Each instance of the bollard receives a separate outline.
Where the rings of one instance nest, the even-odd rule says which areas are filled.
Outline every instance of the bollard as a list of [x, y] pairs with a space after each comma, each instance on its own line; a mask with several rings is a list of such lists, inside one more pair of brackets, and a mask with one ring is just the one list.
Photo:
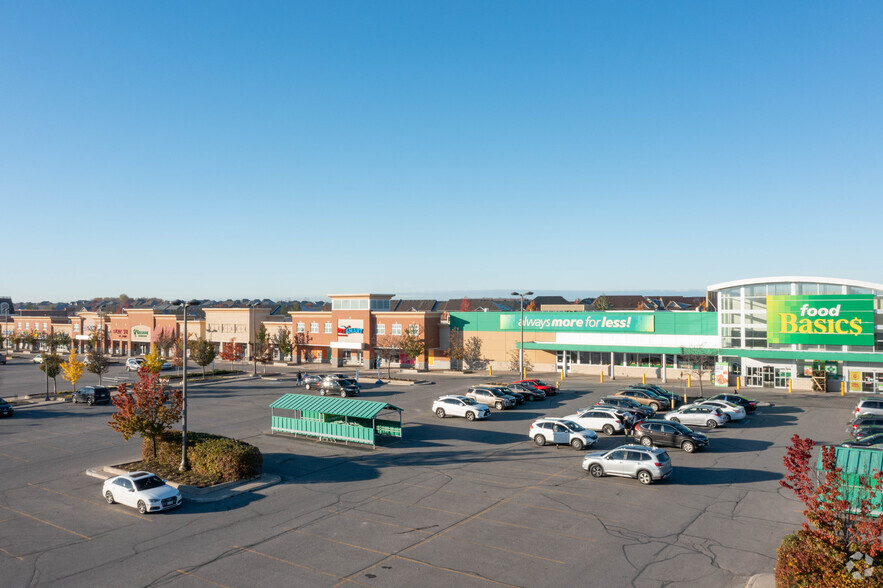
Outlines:
[[487, 366], [489, 367], [489, 375], [491, 376], [493, 375], [492, 371], [492, 367], [491, 365]]
[[564, 378], [564, 369], [562, 368], [561, 370], [560, 379], [563, 380]]
[[788, 380], [788, 392], [789, 394], [792, 393], [792, 380], [790, 377]]
[[525, 366], [522, 370], [522, 379], [527, 379], [527, 369]]
[[603, 372], [604, 371], [600, 372], [600, 383], [603, 383], [604, 381], [604, 376]]
[[561, 381], [556, 381], [556, 390], [560, 390], [560, 385]]
[[642, 373], [642, 384], [646, 384], [646, 373]]
[[691, 386], [691, 375], [688, 375], [687, 382], [687, 388], [690, 388]]
[[841, 396], [845, 396], [845, 382], [843, 381], [841, 381]]
[[740, 389], [740, 382], [741, 378], [737, 376], [736, 381], [736, 391], [738, 392]]

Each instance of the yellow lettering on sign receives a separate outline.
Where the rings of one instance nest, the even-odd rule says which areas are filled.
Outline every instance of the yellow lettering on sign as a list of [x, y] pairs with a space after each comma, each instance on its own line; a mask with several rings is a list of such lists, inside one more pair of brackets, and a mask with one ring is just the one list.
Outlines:
[[[861, 319], [857, 317], [852, 319], [849, 323], [852, 331], [852, 334], [857, 335], [862, 334]], [[840, 320], [845, 320], [844, 318]]]
[[813, 334], [812, 322], [810, 319], [806, 318], [799, 321], [798, 332], [802, 334]]
[[797, 332], [796, 325], [796, 314], [781, 313], [780, 316], [780, 332], [788, 334]]

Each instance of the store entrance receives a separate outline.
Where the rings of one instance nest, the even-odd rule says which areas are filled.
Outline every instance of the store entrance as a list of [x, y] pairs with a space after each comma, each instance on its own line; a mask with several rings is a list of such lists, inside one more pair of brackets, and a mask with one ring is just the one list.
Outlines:
[[763, 387], [774, 387], [775, 372], [773, 366], [763, 366], [762, 370], [763, 383]]
[[775, 388], [787, 388], [788, 384], [788, 381], [791, 377], [791, 372], [790, 368], [775, 368], [775, 372], [774, 385]]

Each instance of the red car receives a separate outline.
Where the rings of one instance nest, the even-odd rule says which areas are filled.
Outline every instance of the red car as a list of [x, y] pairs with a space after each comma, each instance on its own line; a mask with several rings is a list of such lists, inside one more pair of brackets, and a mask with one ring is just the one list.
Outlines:
[[512, 382], [515, 384], [529, 384], [542, 391], [548, 396], [557, 394], [557, 389], [555, 386], [551, 386], [538, 379], [525, 379]]

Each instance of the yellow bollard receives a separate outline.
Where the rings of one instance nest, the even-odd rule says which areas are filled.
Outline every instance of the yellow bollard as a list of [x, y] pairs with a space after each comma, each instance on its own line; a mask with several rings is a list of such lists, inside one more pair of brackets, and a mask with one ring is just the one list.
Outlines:
[[492, 371], [492, 367], [493, 366], [489, 365], [489, 375], [491, 376], [493, 375]]
[[841, 396], [845, 396], [845, 382], [843, 381], [841, 381]]
[[646, 384], [646, 374], [644, 373], [642, 373], [642, 384]]
[[604, 371], [600, 372], [600, 383], [603, 383], [604, 381], [604, 376], [603, 372]]
[[691, 375], [688, 375], [687, 382], [687, 388], [690, 388], [691, 386]]
[[525, 366], [523, 369], [522, 375], [522, 379], [527, 379], [527, 369]]
[[792, 379], [789, 378], [788, 381], [788, 392], [789, 394], [792, 393]]
[[736, 391], [738, 392], [740, 389], [740, 382], [741, 378], [737, 376], [736, 381]]
[[561, 370], [560, 379], [563, 380], [564, 378], [564, 369], [562, 368]]

